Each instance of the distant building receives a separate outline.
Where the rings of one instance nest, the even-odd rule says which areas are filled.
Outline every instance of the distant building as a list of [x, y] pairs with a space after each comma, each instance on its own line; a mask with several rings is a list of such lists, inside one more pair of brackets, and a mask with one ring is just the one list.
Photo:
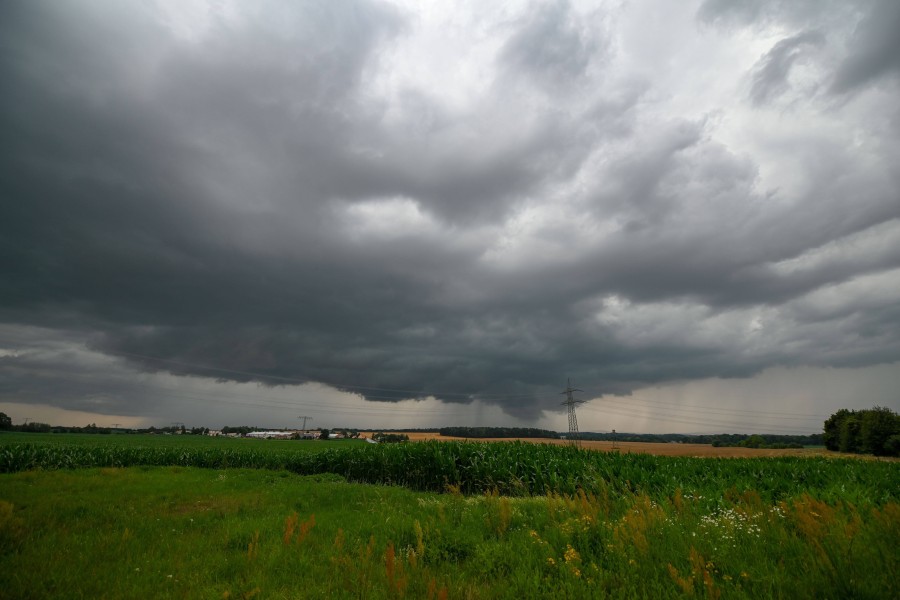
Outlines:
[[290, 439], [294, 436], [294, 431], [258, 431], [246, 433], [246, 437], [260, 439]]

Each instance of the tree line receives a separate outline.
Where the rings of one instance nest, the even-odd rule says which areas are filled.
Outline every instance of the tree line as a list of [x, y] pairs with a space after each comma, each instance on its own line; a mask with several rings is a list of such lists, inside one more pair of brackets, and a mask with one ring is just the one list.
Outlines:
[[727, 447], [734, 446], [758, 448], [794, 448], [808, 446], [820, 446], [824, 444], [822, 434], [798, 435], [770, 434], [665, 434], [613, 433], [601, 433], [585, 432], [578, 435], [583, 440], [656, 443], [675, 443], [708, 444], [719, 447]]
[[408, 435], [400, 433], [391, 433], [377, 432], [372, 435], [372, 439], [376, 442], [381, 443], [403, 443], [409, 441]]
[[151, 426], [144, 428], [135, 428], [99, 426], [94, 423], [81, 427], [77, 426], [63, 426], [34, 421], [14, 426], [10, 417], [4, 413], [0, 411], [0, 430], [34, 433], [115, 434], [169, 434], [206, 435], [210, 430], [205, 427], [197, 427], [187, 428], [183, 425], [160, 427]]
[[[879, 456], [900, 456], [900, 415], [885, 407], [875, 407], [871, 409], [857, 410], [840, 409], [824, 422], [823, 433], [806, 435], [748, 434], [654, 434], [582, 432], [578, 435], [583, 440], [709, 444], [716, 446], [740, 446], [756, 448], [784, 448], [823, 445], [830, 450], [849, 453], [872, 454]], [[13, 425], [10, 417], [0, 411], [0, 430], [7, 430], [38, 433], [75, 433], [108, 434], [113, 433], [186, 434], [203, 435], [209, 432], [208, 428], [196, 427], [188, 429], [183, 426], [117, 429], [90, 424], [84, 427], [52, 426], [48, 424], [34, 421], [21, 425]], [[542, 429], [515, 427], [444, 427], [436, 430], [443, 436], [469, 438], [544, 438], [557, 439], [563, 436], [559, 432]], [[259, 428], [247, 426], [224, 426], [221, 433], [234, 433], [244, 435]], [[345, 437], [354, 438], [359, 436], [358, 430], [340, 429]], [[380, 431], [383, 441], [401, 441], [404, 436], [399, 435], [388, 437]], [[331, 432], [324, 430], [324, 439]]]
[[900, 456], [900, 416], [886, 407], [876, 407], [872, 409], [853, 411], [855, 410], [842, 409], [833, 414], [824, 424], [824, 443], [829, 450], [851, 453], [872, 454], [879, 456]]
[[469, 438], [548, 438], [557, 439], [561, 436], [558, 432], [534, 428], [506, 427], [443, 427], [438, 430], [439, 434], [443, 436]]

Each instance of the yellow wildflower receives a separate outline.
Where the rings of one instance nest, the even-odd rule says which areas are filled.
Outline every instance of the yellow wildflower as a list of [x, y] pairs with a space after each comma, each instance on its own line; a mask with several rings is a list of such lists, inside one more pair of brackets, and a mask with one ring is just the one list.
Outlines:
[[564, 555], [565, 562], [567, 563], [580, 560], [580, 556], [578, 553], [571, 545], [567, 544], [567, 549]]

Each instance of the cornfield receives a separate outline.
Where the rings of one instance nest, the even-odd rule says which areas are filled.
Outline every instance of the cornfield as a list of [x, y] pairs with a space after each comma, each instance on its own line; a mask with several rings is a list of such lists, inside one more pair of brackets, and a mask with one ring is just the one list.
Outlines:
[[721, 498], [722, 489], [753, 490], [770, 503], [809, 492], [826, 501], [838, 500], [879, 504], [897, 500], [900, 495], [900, 470], [897, 463], [843, 459], [783, 457], [750, 459], [721, 459], [653, 456], [642, 454], [599, 453], [572, 447], [529, 444], [525, 443], [425, 442], [419, 443], [328, 449], [318, 452], [296, 452], [287, 444], [271, 448], [192, 448], [103, 445], [18, 443], [0, 447], [0, 472], [130, 466], [183, 466], [215, 469], [242, 468], [285, 470], [304, 475], [335, 473], [349, 481], [402, 486], [421, 491], [457, 490], [464, 494], [481, 494], [492, 491], [511, 496], [578, 493], [579, 489], [592, 494], [644, 494], [654, 497], [670, 497], [678, 491], [698, 497]]

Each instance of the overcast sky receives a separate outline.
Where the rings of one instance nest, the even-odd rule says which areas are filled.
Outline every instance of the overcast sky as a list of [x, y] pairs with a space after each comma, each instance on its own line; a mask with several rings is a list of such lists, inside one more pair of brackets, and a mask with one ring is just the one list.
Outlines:
[[65, 424], [296, 425], [301, 414], [318, 426], [393, 427], [457, 425], [521, 425], [566, 430], [562, 391], [568, 378], [579, 388], [581, 430], [812, 433], [834, 409], [900, 405], [900, 3], [893, 0], [448, 2], [339, 0], [298, 2], [13, 1], [0, 7], [0, 409], [13, 417]]

